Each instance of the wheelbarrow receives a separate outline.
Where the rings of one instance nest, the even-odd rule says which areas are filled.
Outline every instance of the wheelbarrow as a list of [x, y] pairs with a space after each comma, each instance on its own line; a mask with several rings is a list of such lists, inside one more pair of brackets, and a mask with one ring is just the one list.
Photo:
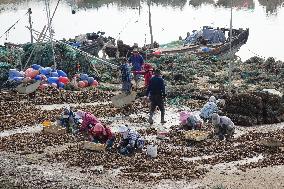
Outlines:
[[20, 94], [29, 94], [35, 92], [40, 85], [41, 81], [37, 81], [37, 82], [30, 84], [27, 85], [26, 83], [23, 83], [17, 86], [16, 89]]
[[120, 108], [124, 107], [131, 104], [135, 101], [137, 93], [136, 91], [132, 91], [130, 94], [122, 93], [115, 96], [111, 98], [111, 100], [114, 106]]

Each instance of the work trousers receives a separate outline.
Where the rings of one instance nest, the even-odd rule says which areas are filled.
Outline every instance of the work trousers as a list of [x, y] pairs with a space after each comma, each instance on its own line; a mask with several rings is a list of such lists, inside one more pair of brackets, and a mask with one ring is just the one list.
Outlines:
[[152, 114], [155, 110], [157, 106], [163, 115], [165, 112], [164, 101], [164, 97], [163, 99], [162, 95], [153, 95], [150, 97], [151, 105], [150, 111]]

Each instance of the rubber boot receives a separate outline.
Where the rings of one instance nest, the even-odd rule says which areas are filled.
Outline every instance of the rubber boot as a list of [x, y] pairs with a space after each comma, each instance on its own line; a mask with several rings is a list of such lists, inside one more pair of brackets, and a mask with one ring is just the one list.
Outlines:
[[150, 114], [148, 122], [152, 125], [153, 123], [153, 118], [154, 112], [150, 112]]
[[166, 123], [165, 118], [164, 120], [165, 113], [163, 112], [161, 112], [161, 122], [162, 124]]

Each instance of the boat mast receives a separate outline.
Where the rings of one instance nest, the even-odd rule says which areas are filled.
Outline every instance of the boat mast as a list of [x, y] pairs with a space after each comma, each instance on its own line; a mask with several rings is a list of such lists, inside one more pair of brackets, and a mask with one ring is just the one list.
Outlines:
[[50, 11], [50, 2], [49, 0], [45, 0], [46, 9], [48, 24], [48, 28], [50, 37], [50, 41], [52, 49], [53, 59], [54, 65], [54, 69], [56, 69], [57, 65], [56, 66], [55, 54], [53, 41], [52, 34], [51, 22]]
[[31, 16], [32, 12], [30, 7], [28, 10], [29, 17], [30, 31], [31, 39], [31, 43], [33, 43], [33, 38], [32, 25], [32, 23]]
[[233, 13], [232, 15], [233, 9], [233, 1], [231, 0], [230, 2], [231, 10], [230, 25], [230, 46], [229, 61], [229, 75], [228, 73], [229, 79], [229, 91], [228, 89], [229, 94], [231, 94], [232, 86], [232, 63], [233, 59], [232, 48], [232, 21]]
[[149, 16], [149, 26], [150, 30], [151, 42], [151, 48], [153, 48], [153, 36], [152, 29], [151, 14], [151, 10], [150, 6], [151, 4], [151, 0], [148, 0], [148, 4]]

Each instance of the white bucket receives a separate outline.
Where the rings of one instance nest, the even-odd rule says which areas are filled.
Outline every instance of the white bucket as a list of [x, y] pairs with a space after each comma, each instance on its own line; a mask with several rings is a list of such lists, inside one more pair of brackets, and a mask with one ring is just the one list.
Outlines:
[[147, 148], [147, 155], [148, 155], [153, 158], [156, 158], [157, 156], [157, 146], [155, 145], [148, 145]]

